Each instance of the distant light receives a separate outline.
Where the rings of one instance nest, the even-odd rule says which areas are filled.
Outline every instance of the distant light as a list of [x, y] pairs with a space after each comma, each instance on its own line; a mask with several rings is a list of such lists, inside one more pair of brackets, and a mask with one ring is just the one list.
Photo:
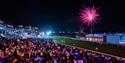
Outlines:
[[52, 33], [56, 33], [54, 30]]
[[42, 35], [42, 32], [38, 33], [41, 35]]
[[60, 30], [59, 33], [62, 33]]
[[76, 33], [80, 33], [78, 32], [73, 32]]
[[17, 26], [22, 28], [24, 26], [22, 25]]
[[26, 32], [25, 32], [22, 38], [25, 39], [32, 37]]
[[50, 31], [45, 34], [48, 36], [53, 32]]
[[28, 28], [32, 28], [32, 26], [28, 26]]
[[41, 38], [41, 35], [38, 35], [38, 38]]
[[35, 27], [35, 29], [38, 29], [38, 27]]
[[0, 29], [3, 29], [3, 27], [0, 27]]
[[66, 33], [64, 31], [61, 33]]
[[43, 32], [38, 33], [41, 35], [45, 35], [45, 33]]
[[43, 35], [45, 35], [44, 31], [42, 34]]
[[33, 30], [31, 28], [28, 30]]
[[69, 30], [67, 33], [71, 33]]
[[24, 35], [28, 35], [29, 34], [25, 32]]
[[18, 42], [21, 42], [19, 41], [21, 40], [17, 39]]

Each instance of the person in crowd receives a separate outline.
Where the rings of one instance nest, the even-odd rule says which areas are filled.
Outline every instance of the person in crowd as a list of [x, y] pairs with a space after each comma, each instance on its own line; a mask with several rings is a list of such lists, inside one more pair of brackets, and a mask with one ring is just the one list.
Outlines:
[[34, 39], [36, 40], [28, 39], [23, 40], [25, 39], [23, 39], [19, 41], [19, 38], [17, 42], [17, 40], [14, 40], [10, 39], [12, 40], [5, 39], [7, 40], [3, 39], [5, 40], [0, 40], [0, 63], [125, 63], [125, 61], [123, 59], [119, 58], [119, 59], [112, 57], [96, 53], [88, 51], [84, 50], [86, 49], [81, 49], [74, 47], [67, 46], [63, 45], [57, 44], [51, 39]]

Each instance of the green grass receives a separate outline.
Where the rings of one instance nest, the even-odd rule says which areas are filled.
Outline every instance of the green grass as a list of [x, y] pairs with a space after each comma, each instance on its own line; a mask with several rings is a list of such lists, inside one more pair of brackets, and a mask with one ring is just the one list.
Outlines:
[[[100, 44], [92, 42], [84, 41], [74, 40], [69, 38], [65, 38], [60, 36], [56, 36], [52, 38], [56, 41], [56, 42], [60, 44], [64, 44], [68, 45], [75, 46], [87, 49], [91, 50], [95, 50], [96, 47], [100, 48], [97, 50], [100, 52], [107, 53], [113, 55], [120, 56], [121, 57], [125, 57], [125, 48], [121, 47], [116, 47], [115, 45], [115, 47], [112, 45], [104, 44]], [[62, 42], [63, 39], [64, 42]]]

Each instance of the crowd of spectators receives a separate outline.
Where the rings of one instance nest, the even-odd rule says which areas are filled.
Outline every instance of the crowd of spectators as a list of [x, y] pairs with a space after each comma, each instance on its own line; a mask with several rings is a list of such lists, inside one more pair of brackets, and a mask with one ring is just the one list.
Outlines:
[[10, 40], [5, 39], [1, 39], [3, 40], [0, 40], [0, 63], [125, 63], [125, 61], [120, 58], [116, 58], [112, 57], [99, 54], [87, 51], [85, 49], [81, 49], [74, 47], [67, 46], [54, 43], [52, 39], [28, 39], [16, 40], [8, 39]]

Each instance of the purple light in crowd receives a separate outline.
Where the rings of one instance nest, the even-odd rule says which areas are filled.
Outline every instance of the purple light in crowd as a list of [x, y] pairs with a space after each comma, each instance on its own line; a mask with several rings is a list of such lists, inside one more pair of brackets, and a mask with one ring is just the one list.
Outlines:
[[84, 23], [88, 25], [89, 26], [91, 24], [97, 23], [98, 20], [100, 15], [99, 14], [97, 10], [97, 8], [93, 7], [92, 8], [88, 7], [87, 7], [83, 10], [82, 11], [80, 14], [81, 19], [83, 22]]

